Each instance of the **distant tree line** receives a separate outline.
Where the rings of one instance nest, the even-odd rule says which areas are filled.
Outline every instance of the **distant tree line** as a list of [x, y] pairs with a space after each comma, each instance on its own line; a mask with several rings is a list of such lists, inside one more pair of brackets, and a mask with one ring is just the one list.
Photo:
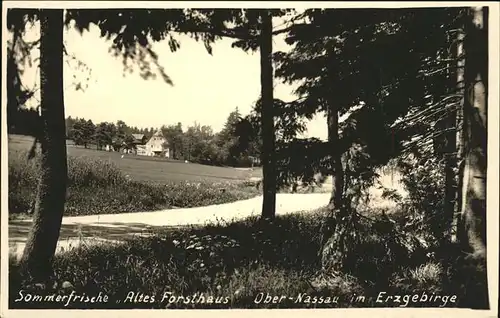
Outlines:
[[105, 146], [109, 145], [117, 149], [124, 147], [133, 147], [134, 141], [133, 134], [143, 134], [148, 139], [151, 137], [155, 130], [153, 127], [149, 128], [140, 128], [128, 126], [124, 121], [119, 120], [115, 123], [111, 122], [102, 122], [94, 124], [92, 120], [87, 120], [83, 118], [72, 118], [70, 115], [66, 120], [66, 138], [73, 141], [77, 145], [83, 146], [87, 148], [93, 145], [99, 150], [103, 150]]
[[[242, 166], [258, 165], [260, 154], [260, 142], [256, 139], [242, 133], [239, 124], [242, 116], [237, 108], [230, 113], [222, 130], [216, 134], [210, 126], [196, 123], [185, 128], [179, 123], [171, 125], [164, 125], [159, 128], [141, 128], [127, 125], [124, 121], [95, 123], [91, 120], [70, 116], [65, 119], [66, 138], [73, 141], [75, 145], [95, 148], [103, 151], [108, 144], [116, 150], [135, 147], [133, 134], [144, 134], [144, 141], [149, 140], [156, 131], [160, 130], [167, 141], [171, 152], [171, 157], [175, 159], [211, 165]], [[34, 136], [38, 125], [39, 116], [36, 109], [21, 108], [9, 117], [9, 133]]]
[[260, 140], [254, 139], [250, 142], [247, 141], [248, 135], [242, 135], [239, 131], [239, 124], [241, 120], [241, 115], [237, 107], [228, 117], [224, 126], [220, 132], [214, 133], [212, 127], [196, 123], [184, 130], [180, 122], [176, 125], [162, 126], [161, 130], [168, 142], [171, 150], [175, 159], [186, 160], [199, 163], [213, 165], [221, 165], [246, 167], [259, 164], [260, 156], [261, 144]]

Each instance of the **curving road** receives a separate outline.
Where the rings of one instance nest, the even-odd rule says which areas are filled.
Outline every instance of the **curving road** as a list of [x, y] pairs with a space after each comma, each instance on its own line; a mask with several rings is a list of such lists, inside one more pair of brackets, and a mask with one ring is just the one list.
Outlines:
[[[250, 216], [259, 215], [262, 207], [262, 196], [230, 203], [202, 207], [164, 210], [149, 212], [144, 212], [68, 217], [63, 218], [57, 253], [82, 244], [87, 244], [100, 241], [115, 242], [122, 242], [129, 238], [139, 235], [143, 236], [162, 228], [215, 223], [219, 221], [228, 222], [240, 220]], [[326, 193], [311, 193], [309, 194], [277, 194], [276, 200], [276, 214], [281, 215], [305, 211], [311, 211], [325, 206], [328, 202], [330, 194]], [[9, 252], [19, 258], [23, 250], [31, 224], [31, 220], [17, 220], [9, 222]]]

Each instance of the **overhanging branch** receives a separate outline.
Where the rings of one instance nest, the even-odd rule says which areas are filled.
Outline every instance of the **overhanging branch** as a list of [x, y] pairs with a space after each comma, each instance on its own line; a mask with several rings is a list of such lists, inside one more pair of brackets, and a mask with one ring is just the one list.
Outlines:
[[[242, 40], [258, 40], [258, 34], [251, 34], [247, 32], [233, 28], [228, 28], [217, 30], [209, 27], [205, 27], [195, 26], [197, 27], [183, 28], [178, 28], [172, 31], [174, 32], [183, 33], [206, 33], [221, 37], [225, 37]], [[285, 33], [291, 31], [293, 27], [301, 25], [307, 25], [305, 24], [294, 24], [294, 25], [281, 29], [276, 30], [272, 32], [273, 36]]]

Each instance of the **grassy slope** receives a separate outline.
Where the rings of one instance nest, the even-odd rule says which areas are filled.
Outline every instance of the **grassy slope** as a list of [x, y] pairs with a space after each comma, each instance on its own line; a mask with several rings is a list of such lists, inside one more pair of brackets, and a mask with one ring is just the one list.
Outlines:
[[[124, 174], [128, 175], [132, 180], [141, 181], [166, 182], [177, 181], [207, 181], [216, 182], [245, 180], [252, 176], [261, 176], [261, 170], [248, 171], [232, 168], [211, 166], [192, 163], [187, 164], [181, 161], [170, 160], [162, 158], [156, 158], [143, 156], [127, 155], [121, 158], [122, 154], [115, 152], [109, 152], [77, 147], [68, 142], [68, 155], [75, 157], [89, 157], [112, 161]], [[9, 150], [28, 150], [32, 144], [32, 137], [12, 135], [9, 138]]]

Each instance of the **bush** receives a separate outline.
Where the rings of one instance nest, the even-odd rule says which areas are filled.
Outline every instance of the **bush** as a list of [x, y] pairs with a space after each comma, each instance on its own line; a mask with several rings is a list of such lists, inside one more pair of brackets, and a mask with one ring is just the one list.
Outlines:
[[395, 190], [384, 190], [383, 197], [392, 199], [398, 207], [392, 210], [391, 216], [398, 224], [404, 232], [411, 233], [425, 244], [429, 251], [439, 249], [439, 245], [446, 241], [446, 237], [449, 232], [445, 230], [448, 226], [450, 220], [446, 220], [444, 212], [444, 161], [431, 154], [421, 154], [418, 156], [415, 155], [405, 159], [401, 159], [396, 163], [402, 177], [400, 181], [406, 190], [407, 195], [403, 197], [397, 194]]
[[88, 157], [70, 157], [68, 159], [68, 187], [99, 187], [114, 186], [128, 182], [126, 178], [114, 163], [96, 158]]

